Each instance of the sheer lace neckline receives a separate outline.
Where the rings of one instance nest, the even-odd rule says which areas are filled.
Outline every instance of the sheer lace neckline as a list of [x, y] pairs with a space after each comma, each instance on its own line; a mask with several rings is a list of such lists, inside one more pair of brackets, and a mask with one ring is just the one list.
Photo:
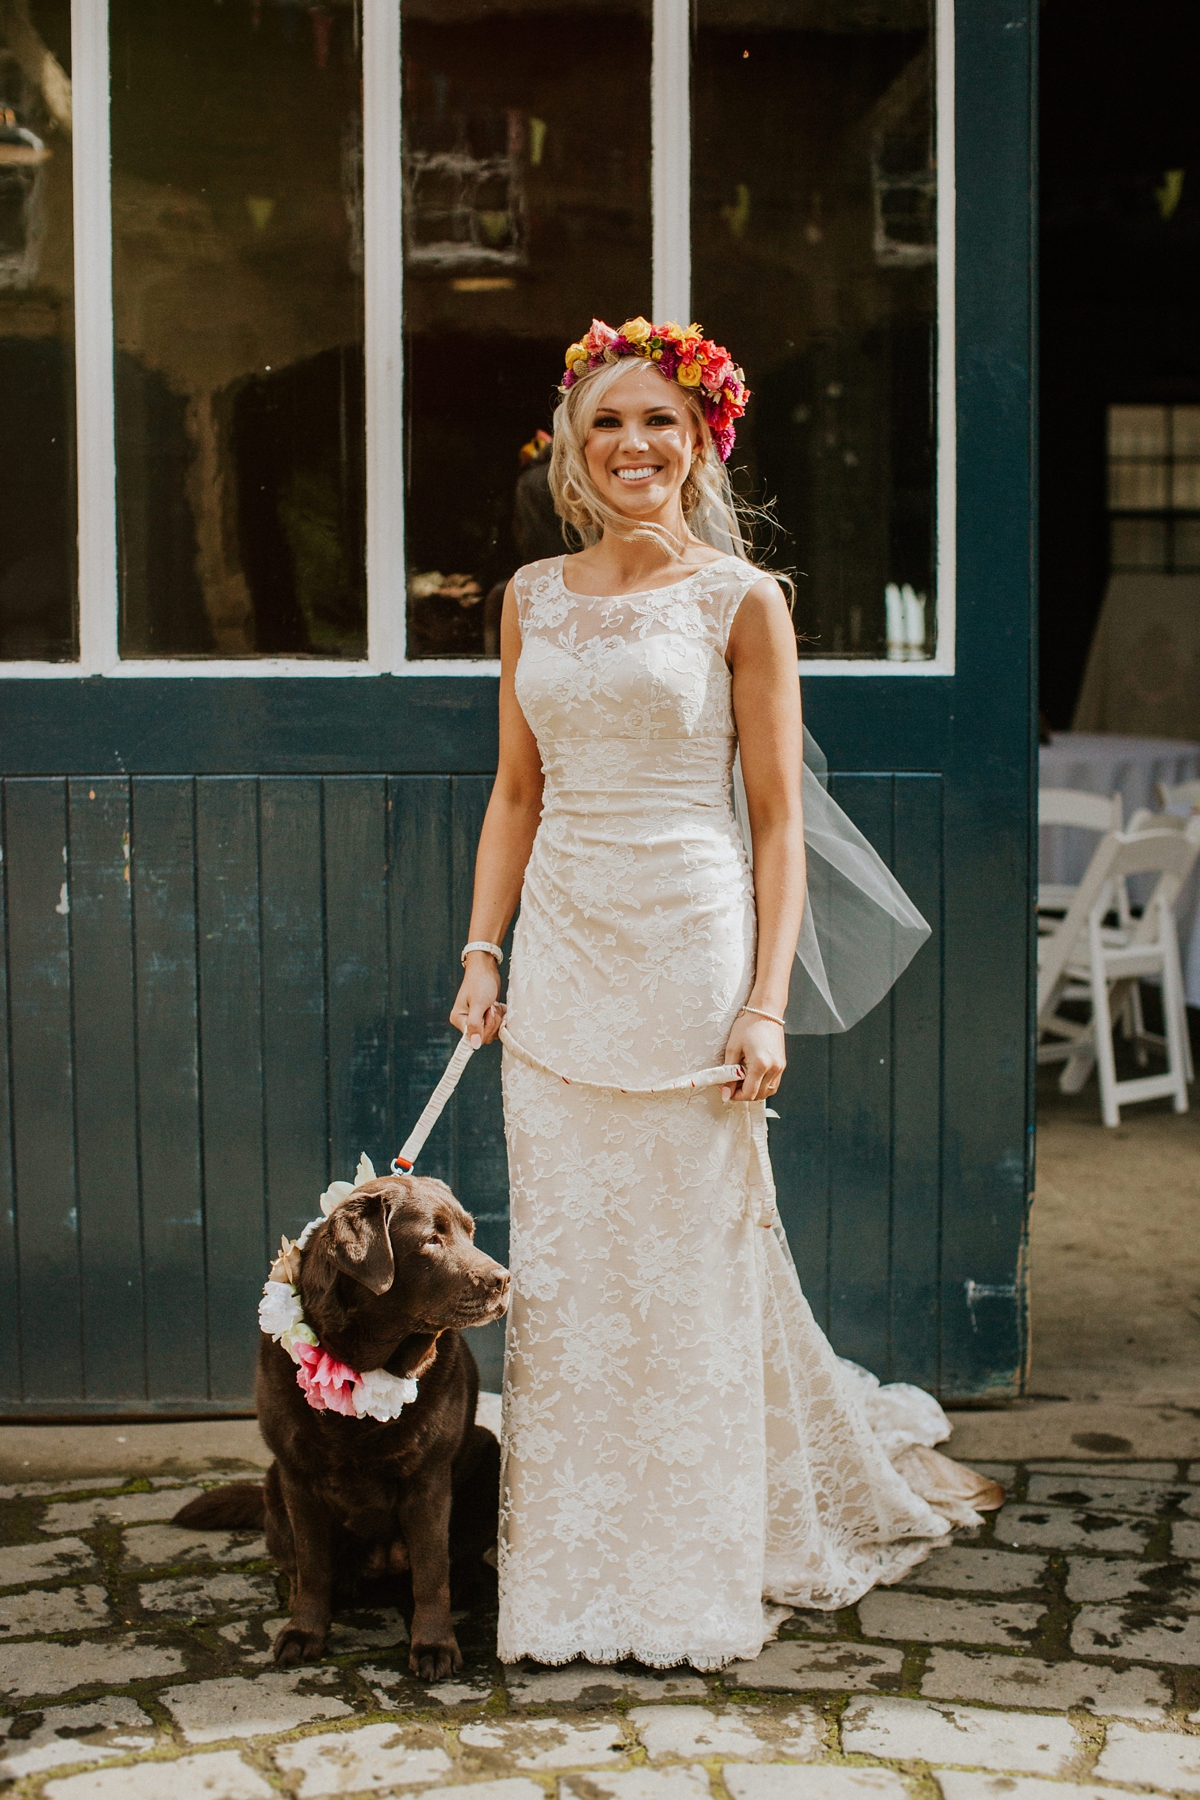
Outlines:
[[672, 593], [690, 582], [725, 563], [740, 561], [733, 553], [725, 553], [702, 565], [677, 581], [657, 587], [631, 590], [616, 594], [584, 594], [570, 588], [565, 581], [565, 564], [568, 553], [562, 553], [558, 558], [554, 574], [563, 593], [574, 601], [598, 601], [610, 604], [631, 600], [648, 598]]

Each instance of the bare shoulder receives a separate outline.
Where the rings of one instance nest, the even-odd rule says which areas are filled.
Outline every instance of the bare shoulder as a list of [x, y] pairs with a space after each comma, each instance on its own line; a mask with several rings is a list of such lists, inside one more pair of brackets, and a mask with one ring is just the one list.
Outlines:
[[775, 577], [767, 573], [760, 573], [760, 577], [745, 591], [738, 614], [746, 613], [750, 616], [757, 615], [764, 620], [777, 615], [780, 611], [790, 619], [788, 603], [781, 585]]
[[730, 661], [739, 656], [795, 654], [795, 636], [790, 607], [780, 583], [775, 577], [764, 573], [745, 591], [732, 622], [729, 639]]

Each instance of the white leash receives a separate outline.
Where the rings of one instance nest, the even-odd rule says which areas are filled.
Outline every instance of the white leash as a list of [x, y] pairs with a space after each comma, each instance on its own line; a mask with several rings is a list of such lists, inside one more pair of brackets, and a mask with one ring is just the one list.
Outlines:
[[411, 1172], [414, 1162], [458, 1084], [462, 1074], [475, 1051], [465, 1034], [454, 1051], [442, 1076], [412, 1130], [391, 1164], [393, 1174], [405, 1174]]
[[[474, 1048], [465, 1034], [454, 1051], [442, 1076], [413, 1128], [391, 1165], [393, 1174], [406, 1174], [411, 1172], [416, 1159], [445, 1108], [474, 1052]], [[564, 1083], [585, 1088], [602, 1088], [627, 1094], [648, 1095], [719, 1085], [739, 1080], [745, 1071], [736, 1065], [721, 1065], [708, 1068], [664, 1082], [655, 1087], [625, 1088], [614, 1082], [573, 1081], [567, 1077], [559, 1076]], [[501, 1036], [505, 1044], [526, 1063], [548, 1074], [557, 1073], [520, 1048], [502, 1027]]]

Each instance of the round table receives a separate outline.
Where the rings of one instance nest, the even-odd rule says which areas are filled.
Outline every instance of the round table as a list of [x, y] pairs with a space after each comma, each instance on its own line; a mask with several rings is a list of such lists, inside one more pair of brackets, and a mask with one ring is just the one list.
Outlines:
[[[1171, 785], [1200, 777], [1200, 743], [1105, 733], [1058, 732], [1040, 750], [1040, 785], [1107, 795], [1120, 791], [1125, 821], [1141, 806], [1158, 811], [1157, 783]], [[1077, 883], [1082, 877], [1097, 841], [1095, 834], [1067, 827], [1043, 827], [1039, 834], [1039, 879], [1055, 883]], [[1177, 913], [1188, 1005], [1200, 1008], [1200, 878], [1194, 872], [1180, 898]]]

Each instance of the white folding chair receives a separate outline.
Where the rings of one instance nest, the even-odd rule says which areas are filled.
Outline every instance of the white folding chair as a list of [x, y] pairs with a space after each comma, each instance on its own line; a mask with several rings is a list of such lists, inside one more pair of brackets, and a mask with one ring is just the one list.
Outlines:
[[1144, 807], [1135, 810], [1125, 828], [1128, 833], [1162, 829], [1185, 832], [1190, 822], [1191, 815], [1166, 811], [1156, 812]]
[[[1108, 797], [1073, 789], [1043, 788], [1038, 791], [1038, 826], [1067, 826], [1102, 834], [1122, 828], [1122, 797], [1119, 791]], [[1054, 914], [1066, 913], [1076, 890], [1076, 884], [1038, 882], [1038, 911]]]
[[[1122, 830], [1123, 799], [1119, 790], [1105, 797], [1081, 789], [1041, 788], [1039, 792], [1039, 826], [1065, 826], [1102, 835], [1112, 830]], [[1039, 936], [1052, 934], [1069, 908], [1078, 883], [1038, 883], [1037, 926]], [[1140, 991], [1135, 984], [1128, 994], [1120, 1019], [1122, 1034], [1133, 1042], [1139, 1063], [1147, 1061], [1145, 1034]], [[1122, 881], [1115, 890], [1115, 907], [1118, 927], [1126, 930], [1133, 921], [1126, 887]]]
[[[1060, 1086], [1064, 1092], [1078, 1092], [1097, 1066], [1105, 1125], [1119, 1125], [1121, 1105], [1169, 1095], [1177, 1112], [1187, 1111], [1190, 1062], [1182, 976], [1174, 914], [1175, 901], [1200, 852], [1200, 815], [1176, 828], [1107, 833], [1100, 842], [1060, 926], [1039, 941], [1038, 1024], [1038, 1062], [1065, 1062]], [[1167, 1072], [1119, 1081], [1116, 1076], [1112, 1037], [1114, 1012], [1121, 1013], [1138, 980], [1153, 975], [1161, 980]], [[1143, 914], [1124, 928], [1104, 925], [1113, 909], [1119, 883], [1138, 873], [1159, 876]], [[1086, 1024], [1062, 1015], [1063, 1002], [1087, 997], [1092, 1013]]]
[[1194, 779], [1177, 784], [1156, 783], [1156, 793], [1160, 809], [1165, 813], [1174, 813], [1186, 815], [1191, 812], [1200, 811], [1200, 779]]
[[[1142, 1065], [1148, 1061], [1147, 1046], [1153, 1044], [1161, 1048], [1166, 1044], [1163, 1035], [1149, 1032], [1145, 1029], [1140, 989], [1136, 983], [1132, 986], [1126, 1014], [1122, 1016], [1122, 1026], [1126, 1036], [1133, 1037], [1137, 1059]], [[1138, 808], [1131, 816], [1126, 828], [1128, 833], [1150, 830], [1173, 830], [1185, 834], [1194, 815], [1180, 812], [1153, 812], [1148, 808]], [[1190, 1084], [1195, 1079], [1190, 1031], [1184, 1031], [1184, 1045], [1187, 1080]]]

